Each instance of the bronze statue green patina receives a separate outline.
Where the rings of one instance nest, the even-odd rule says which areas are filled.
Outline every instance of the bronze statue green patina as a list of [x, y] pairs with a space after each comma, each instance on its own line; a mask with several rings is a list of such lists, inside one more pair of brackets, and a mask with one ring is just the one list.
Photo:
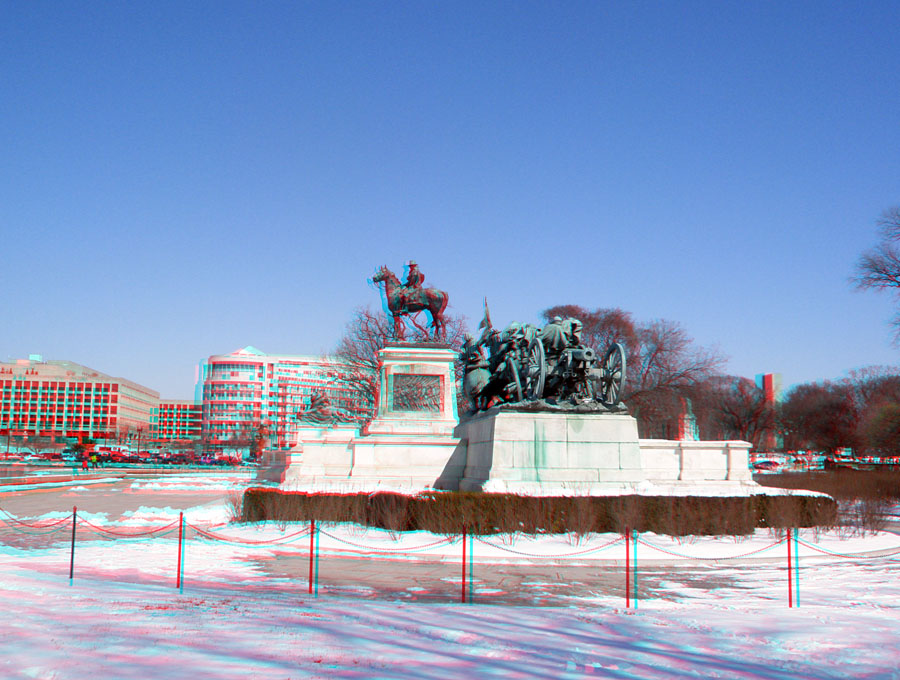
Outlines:
[[384, 284], [386, 307], [393, 320], [393, 338], [401, 341], [405, 335], [404, 317], [408, 317], [412, 323], [421, 328], [415, 321], [415, 315], [426, 310], [431, 316], [431, 337], [437, 341], [445, 338], [444, 312], [450, 299], [446, 292], [431, 287], [423, 288], [424, 277], [415, 262], [411, 260], [405, 285], [401, 283], [398, 277], [385, 266], [379, 268], [372, 280], [376, 284]]
[[468, 335], [459, 356], [465, 365], [464, 389], [475, 410], [483, 410], [495, 405], [514, 403], [525, 408], [577, 408], [581, 410], [621, 411], [621, 389], [625, 379], [625, 353], [622, 344], [612, 343], [601, 361], [593, 349], [581, 344], [582, 323], [577, 319], [557, 317], [541, 329], [533, 325], [513, 322], [500, 332], [493, 328], [486, 308], [483, 334], [478, 341]]
[[344, 410], [340, 408], [331, 406], [330, 401], [322, 391], [313, 391], [310, 396], [310, 403], [308, 407], [302, 410], [296, 412], [295, 417], [303, 423], [314, 425], [321, 425], [332, 426], [339, 422], [348, 422], [352, 420], [351, 416]]

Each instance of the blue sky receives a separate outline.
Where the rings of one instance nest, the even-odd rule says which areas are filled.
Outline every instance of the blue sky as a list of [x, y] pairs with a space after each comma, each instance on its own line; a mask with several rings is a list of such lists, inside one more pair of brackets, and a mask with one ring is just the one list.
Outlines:
[[429, 283], [449, 291], [452, 310], [477, 325], [486, 295], [496, 324], [537, 319], [542, 308], [565, 303], [627, 309], [638, 319], [666, 318], [680, 322], [700, 344], [719, 346], [735, 374], [782, 372], [785, 384], [834, 377], [864, 365], [900, 363], [887, 326], [896, 304], [889, 295], [854, 292], [848, 281], [859, 253], [875, 242], [875, 219], [900, 199], [900, 49], [895, 38], [900, 18], [897, 2], [641, 2], [537, 3], [301, 2], [5, 3], [0, 10], [0, 227], [3, 247], [0, 360], [39, 353], [137, 380], [170, 397], [191, 397], [197, 361], [250, 344], [272, 353], [314, 354], [332, 349], [356, 306], [381, 304], [368, 279], [381, 263], [397, 271], [416, 258]]

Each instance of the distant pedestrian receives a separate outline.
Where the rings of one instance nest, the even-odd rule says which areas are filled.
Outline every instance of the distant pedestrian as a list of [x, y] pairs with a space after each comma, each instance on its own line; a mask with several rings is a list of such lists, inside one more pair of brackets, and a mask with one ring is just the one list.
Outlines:
[[88, 470], [88, 459], [87, 455], [82, 455], [82, 467], [81, 465], [82, 470]]
[[96, 453], [92, 453], [91, 456], [91, 464], [92, 468], [97, 468], [98, 466], [98, 459]]

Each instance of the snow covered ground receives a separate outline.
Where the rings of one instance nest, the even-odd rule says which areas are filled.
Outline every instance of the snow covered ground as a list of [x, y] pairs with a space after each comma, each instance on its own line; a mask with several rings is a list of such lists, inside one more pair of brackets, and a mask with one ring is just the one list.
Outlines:
[[[0, 643], [0, 678], [435, 678], [501, 677], [506, 678], [898, 678], [900, 631], [900, 535], [888, 532], [864, 537], [801, 531], [799, 607], [787, 608], [786, 541], [764, 530], [748, 537], [674, 539], [644, 534], [638, 546], [638, 608], [624, 609], [625, 544], [619, 536], [492, 537], [468, 542], [467, 585], [474, 588], [474, 604], [460, 604], [463, 544], [459, 538], [417, 533], [403, 536], [346, 525], [319, 526], [318, 598], [308, 593], [310, 535], [306, 524], [229, 525], [229, 497], [249, 482], [246, 476], [195, 474], [59, 489], [37, 489], [0, 493], [0, 509], [21, 508], [12, 515], [0, 514], [0, 604], [4, 613]], [[186, 516], [183, 593], [176, 586], [179, 512]], [[58, 509], [79, 505], [73, 581], [69, 584], [71, 512]], [[510, 602], [564, 606], [513, 606]]]

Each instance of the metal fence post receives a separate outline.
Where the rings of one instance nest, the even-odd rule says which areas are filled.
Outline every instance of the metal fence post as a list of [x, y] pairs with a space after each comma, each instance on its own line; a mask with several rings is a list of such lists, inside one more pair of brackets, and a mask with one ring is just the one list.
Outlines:
[[467, 529], [465, 523], [462, 528], [462, 568], [461, 591], [461, 602], [466, 603], [466, 551]]
[[631, 531], [629, 527], [625, 527], [625, 545], [626, 549], [625, 564], [625, 585], [626, 609], [630, 608], [630, 535]]
[[309, 580], [308, 590], [309, 594], [313, 594], [314, 561], [315, 557], [314, 555], [315, 549], [315, 535], [316, 531], [315, 526], [315, 519], [310, 519], [310, 536], [309, 559]]
[[638, 608], [638, 568], [637, 549], [639, 532], [632, 530], [633, 532], [632, 539], [633, 537], [633, 544], [632, 548], [633, 552], [633, 576], [632, 580], [634, 589], [634, 594], [633, 598], [634, 602], [634, 608]]
[[183, 593], [183, 554], [184, 524], [183, 511], [181, 511], [179, 519], [178, 550], [176, 585], [181, 593]]
[[318, 598], [319, 582], [319, 551], [320, 553], [319, 540], [320, 533], [316, 527], [315, 532], [315, 560], [314, 583], [314, 597]]
[[474, 534], [469, 533], [469, 603], [474, 603]]
[[799, 529], [795, 527], [793, 531], [794, 545], [794, 567], [795, 589], [795, 606], [800, 607], [800, 593], [799, 570]]
[[70, 586], [73, 586], [74, 572], [74, 557], [76, 533], [77, 513], [77, 506], [73, 506], [72, 523], [72, 536], [71, 541], [70, 564]]
[[791, 528], [788, 528], [786, 537], [787, 547], [787, 564], [788, 586], [788, 598], [789, 608], [793, 607], [793, 587], [792, 564], [791, 548], [792, 536]]

